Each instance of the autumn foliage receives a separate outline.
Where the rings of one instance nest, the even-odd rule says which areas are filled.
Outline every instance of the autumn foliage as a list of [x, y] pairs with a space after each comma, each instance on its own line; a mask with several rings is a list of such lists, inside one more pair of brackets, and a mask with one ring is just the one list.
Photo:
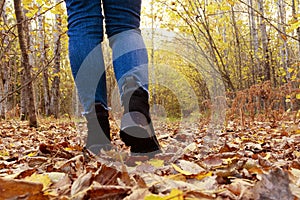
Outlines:
[[[300, 198], [300, 84], [299, 80], [300, 28], [299, 1], [241, 0], [202, 1], [198, 0], [162, 0], [144, 1], [142, 21], [143, 33], [152, 33], [147, 44], [149, 55], [150, 92], [154, 126], [163, 152], [152, 159], [142, 156], [131, 156], [128, 149], [120, 139], [118, 123], [122, 115], [119, 97], [112, 92], [116, 87], [112, 66], [111, 53], [106, 40], [102, 43], [107, 73], [109, 105], [113, 107], [110, 113], [113, 149], [95, 156], [84, 149], [86, 130], [85, 120], [81, 116], [81, 108], [72, 77], [68, 57], [67, 19], [63, 1], [25, 0], [1, 0], [0, 5], [0, 194], [0, 199], [122, 199], [171, 200], [196, 199], [257, 200], [270, 199], [295, 200]], [[40, 123], [28, 125], [24, 120], [35, 121], [34, 114]]]
[[271, 122], [252, 122], [251, 126], [246, 127], [231, 120], [224, 129], [211, 135], [207, 134], [207, 125], [198, 123], [180, 122], [156, 122], [156, 128], [159, 140], [163, 148], [163, 153], [150, 160], [144, 157], [131, 157], [128, 150], [120, 140], [118, 134], [118, 129], [113, 120], [113, 142], [115, 149], [107, 152], [103, 152], [97, 157], [82, 149], [85, 129], [84, 122], [54, 122], [44, 121], [39, 128], [32, 128], [24, 123], [13, 121], [1, 122], [0, 143], [0, 190], [7, 192], [0, 194], [1, 199], [21, 198], [34, 199], [173, 199], [187, 199], [191, 198], [204, 199], [299, 199], [300, 164], [299, 159], [300, 131], [298, 123], [287, 121], [279, 121], [275, 124]]

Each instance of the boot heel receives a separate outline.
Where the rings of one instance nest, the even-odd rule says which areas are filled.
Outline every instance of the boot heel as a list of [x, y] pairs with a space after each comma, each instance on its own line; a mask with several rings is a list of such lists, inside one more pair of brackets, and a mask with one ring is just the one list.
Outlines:
[[131, 152], [136, 154], [141, 153], [148, 153], [153, 152], [160, 151], [160, 147], [156, 137], [154, 133], [154, 131], [152, 123], [148, 123], [147, 119], [142, 113], [138, 112], [130, 112], [125, 114], [122, 118], [122, 122], [121, 127], [120, 136], [122, 140], [126, 145], [131, 147]]

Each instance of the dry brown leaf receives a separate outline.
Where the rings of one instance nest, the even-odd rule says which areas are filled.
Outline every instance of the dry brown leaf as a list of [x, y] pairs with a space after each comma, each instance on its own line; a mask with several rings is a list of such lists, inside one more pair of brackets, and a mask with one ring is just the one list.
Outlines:
[[33, 168], [34, 169], [28, 169], [21, 172], [14, 178], [17, 179], [23, 179], [29, 176], [30, 176], [36, 172], [37, 172], [37, 169]]
[[266, 168], [268, 168], [272, 166], [272, 164], [268, 159], [261, 157], [263, 156], [258, 155], [258, 163], [259, 163], [261, 167]]
[[29, 167], [36, 167], [41, 165], [45, 163], [49, 160], [49, 158], [41, 156], [37, 156], [33, 157], [27, 157], [23, 159], [26, 160], [27, 164], [28, 162]]
[[148, 160], [149, 158], [146, 156], [142, 156], [143, 155], [139, 156], [130, 156], [126, 159], [125, 164], [129, 166], [135, 166], [138, 164], [136, 163], [143, 162], [144, 162]]
[[202, 162], [204, 164], [209, 168], [218, 167], [216, 166], [221, 166], [223, 162], [223, 160], [219, 157], [221, 156], [215, 155], [211, 156], [209, 156], [205, 158], [204, 159]]
[[127, 186], [132, 186], [134, 185], [133, 181], [134, 182], [129, 175], [128, 171], [125, 165], [124, 166], [123, 164], [122, 169], [121, 177], [120, 177], [122, 182]]
[[250, 174], [263, 174], [263, 170], [259, 167], [251, 167], [253, 168], [249, 168], [248, 171]]
[[201, 180], [192, 179], [188, 182], [184, 181], [179, 181], [170, 179], [167, 177], [163, 177], [153, 174], [144, 174], [140, 176], [142, 176], [148, 187], [153, 189], [154, 193], [162, 193], [167, 192], [174, 188], [181, 190], [188, 191], [196, 190], [194, 191], [202, 190], [214, 190], [217, 185], [216, 178], [216, 176], [207, 177], [204, 179], [200, 181]]
[[139, 164], [141, 165], [136, 166], [135, 171], [135, 172], [140, 173], [154, 173], [156, 170], [156, 168], [152, 165], [147, 162], [143, 163]]
[[300, 171], [300, 164], [299, 160], [294, 160], [293, 162], [292, 160], [291, 166], [292, 168], [299, 169]]
[[202, 192], [200, 191], [189, 191], [187, 192], [186, 193], [186, 199], [195, 199], [208, 200], [212, 200], [216, 198], [216, 194], [203, 191]]
[[178, 162], [178, 166], [183, 170], [190, 173], [190, 175], [195, 175], [199, 174], [206, 171], [204, 170], [206, 169], [204, 169], [197, 164], [196, 163], [184, 160], [179, 160]]
[[73, 175], [78, 177], [78, 176], [82, 175], [83, 171], [83, 166], [84, 160], [83, 155], [80, 154], [80, 155], [74, 157], [66, 161], [58, 162], [56, 163], [54, 167], [56, 171], [63, 172], [67, 174]]
[[294, 200], [294, 196], [291, 192], [289, 185], [289, 182], [288, 173], [279, 168], [275, 168], [268, 174], [266, 174], [262, 175], [262, 180], [258, 181], [251, 190], [252, 196], [253, 199], [258, 200], [270, 199], [271, 200], [284, 200]]
[[83, 198], [84, 199], [122, 199], [126, 197], [131, 191], [131, 187], [121, 186], [99, 185], [101, 184], [94, 182], [86, 191], [86, 193]]
[[31, 196], [41, 194], [43, 189], [43, 184], [39, 183], [36, 183], [28, 181], [18, 180], [10, 179], [0, 178], [0, 199], [8, 199], [15, 198], [19, 196]]
[[117, 170], [113, 167], [110, 167], [105, 165], [101, 165], [101, 168], [95, 173], [95, 177], [94, 180], [100, 184], [103, 185], [113, 185], [117, 184], [117, 179], [121, 177], [121, 172]]
[[290, 184], [290, 188], [293, 195], [297, 197], [299, 199], [294, 198], [297, 200], [299, 200], [300, 198], [300, 187], [294, 184]]
[[226, 185], [225, 188], [226, 188], [235, 195], [238, 196], [242, 195], [248, 188], [253, 187], [253, 183], [249, 182], [248, 180], [240, 179], [234, 179], [230, 185]]
[[77, 194], [79, 192], [87, 188], [91, 185], [92, 181], [92, 178], [93, 176], [91, 172], [88, 173], [84, 174], [83, 174], [76, 179], [72, 185], [71, 190], [71, 196], [73, 196]]
[[141, 176], [136, 174], [134, 175], [133, 176], [134, 180], [135, 178], [136, 183], [139, 188], [147, 188], [147, 186], [145, 182]]
[[293, 168], [289, 170], [289, 177], [292, 183], [299, 187], [300, 187], [300, 171], [299, 169], [295, 169]]
[[225, 143], [225, 144], [219, 151], [219, 153], [233, 152], [239, 149], [239, 146], [235, 144]]
[[[132, 159], [129, 163], [127, 149], [123, 152], [124, 156], [118, 152], [103, 152], [100, 157], [91, 156], [86, 161], [82, 155], [82, 137], [77, 135], [77, 131], [71, 123], [43, 122], [41, 128], [37, 130], [29, 127], [22, 122], [9, 123], [0, 121], [0, 149], [5, 156], [0, 156], [0, 177], [15, 181], [14, 178], [23, 179], [37, 172], [50, 178], [52, 184], [49, 188], [35, 194], [25, 194], [19, 198], [36, 199], [43, 199], [51, 197], [57, 199], [96, 199], [105, 192], [106, 199], [121, 199], [125, 198], [138, 199], [144, 197], [143, 191], [149, 194], [148, 190], [155, 194], [160, 193], [168, 194], [174, 188], [184, 192], [184, 197], [191, 199], [249, 199], [253, 200], [253, 195], [259, 191], [260, 199], [262, 191], [269, 193], [262, 183], [268, 181], [272, 183], [268, 185], [274, 189], [274, 195], [277, 195], [275, 190], [281, 188], [272, 182], [280, 182], [277, 184], [284, 184], [269, 174], [263, 175], [271, 166], [280, 166], [285, 169], [289, 169], [291, 181], [289, 185], [293, 194], [299, 197], [299, 175], [297, 171], [300, 167], [299, 160], [300, 137], [288, 129], [280, 128], [294, 124], [289, 122], [276, 122], [276, 127], [272, 129], [269, 122], [252, 122], [250, 126], [245, 118], [245, 125], [250, 127], [241, 128], [236, 122], [232, 122], [231, 132], [225, 132], [218, 136], [220, 142], [216, 143], [210, 149], [197, 148], [203, 146], [207, 128], [204, 124], [192, 130], [192, 134], [197, 130], [199, 134], [194, 134], [189, 144], [181, 143], [171, 137], [179, 135], [173, 131], [179, 128], [171, 123], [159, 124], [158, 133], [170, 136], [161, 138], [165, 153], [157, 156], [157, 160], [143, 162], [147, 160]], [[184, 133], [191, 130], [192, 124], [184, 123], [181, 129]], [[113, 143], [123, 147], [124, 143], [114, 134]], [[255, 184], [256, 180], [260, 187], [255, 191], [246, 182]], [[92, 176], [89, 181], [83, 181], [81, 177], [88, 174]], [[179, 170], [184, 173], [177, 173], [170, 163], [175, 163]], [[78, 191], [75, 195], [71, 196], [71, 188]], [[124, 166], [123, 159], [128, 164], [136, 166], [132, 167]], [[119, 127], [114, 127], [113, 131], [117, 132]], [[35, 154], [40, 147], [39, 154]], [[128, 185], [132, 187], [127, 191]], [[136, 161], [141, 162], [138, 166]]]
[[71, 183], [72, 183], [68, 175], [64, 173], [56, 172], [49, 172], [51, 173], [46, 173], [49, 177], [53, 183], [52, 187], [51, 185], [51, 190], [54, 196], [62, 196], [68, 194], [70, 194], [71, 190]]
[[125, 198], [123, 199], [126, 200], [141, 200], [145, 198], [147, 196], [151, 194], [147, 188], [143, 188], [141, 189], [134, 189], [132, 193], [133, 194], [131, 194]]

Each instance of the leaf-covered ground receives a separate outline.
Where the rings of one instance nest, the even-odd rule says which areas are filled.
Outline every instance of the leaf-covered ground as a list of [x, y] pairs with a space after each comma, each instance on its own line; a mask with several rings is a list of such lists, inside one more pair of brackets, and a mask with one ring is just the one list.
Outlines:
[[46, 120], [41, 122], [39, 128], [30, 128], [24, 122], [14, 121], [0, 121], [0, 199], [133, 199], [161, 200], [174, 199], [252, 199], [292, 200], [300, 198], [300, 133], [299, 120], [297, 123], [290, 121], [274, 123], [264, 122], [253, 122], [240, 127], [237, 122], [228, 122], [226, 129], [209, 134], [206, 126], [187, 122], [162, 122], [156, 123], [157, 134], [164, 151], [165, 152], [148, 161], [143, 157], [130, 157], [124, 144], [119, 140], [116, 123], [112, 122], [113, 126], [113, 138], [116, 149], [102, 154], [96, 157], [82, 150], [85, 128], [84, 123], [67, 122]]

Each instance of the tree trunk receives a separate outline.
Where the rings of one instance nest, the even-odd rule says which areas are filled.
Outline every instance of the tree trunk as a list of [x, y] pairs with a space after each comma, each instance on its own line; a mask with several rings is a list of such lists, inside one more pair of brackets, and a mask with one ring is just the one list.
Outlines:
[[5, 0], [1, 0], [0, 5], [0, 16], [2, 16], [2, 14], [5, 10], [4, 11]]
[[235, 56], [237, 60], [236, 63], [236, 65], [238, 69], [238, 76], [237, 74], [239, 84], [238, 87], [238, 89], [242, 89], [243, 87], [242, 67], [241, 48], [240, 42], [238, 29], [236, 21], [235, 13], [234, 8], [235, 7], [231, 6], [231, 10], [232, 18], [233, 27], [235, 35], [235, 40], [237, 49], [236, 47], [235, 50]]
[[[39, 48], [40, 50], [40, 67], [43, 68], [44, 68], [46, 57], [45, 45], [44, 26], [44, 18], [42, 15], [38, 17], [39, 36], [40, 40]], [[43, 109], [46, 116], [49, 116], [50, 114], [50, 99], [49, 80], [49, 76], [48, 71], [49, 70], [45, 69], [43, 71], [43, 90], [44, 96], [43, 94], [44, 100], [43, 104], [44, 108]]]
[[263, 66], [262, 72], [264, 72], [264, 74], [262, 74], [264, 82], [271, 79], [271, 75], [270, 60], [268, 43], [268, 39], [266, 27], [264, 16], [264, 1], [262, 0], [258, 0], [258, 4], [260, 15], [259, 19], [260, 21], [261, 39], [263, 51]]
[[[292, 11], [293, 17], [296, 21], [297, 19], [296, 14], [297, 16], [297, 10], [296, 5], [297, 3], [299, 6], [299, 0], [298, 1], [296, 4], [296, 1], [297, 0], [292, 0]], [[300, 28], [299, 26], [296, 30], [298, 41], [298, 58], [300, 58]]]
[[280, 54], [282, 65], [286, 72], [286, 81], [289, 81], [291, 77], [290, 74], [290, 72], [288, 70], [288, 62], [289, 60], [288, 47], [286, 33], [286, 27], [285, 29], [286, 19], [286, 11], [285, 4], [283, 0], [278, 0], [278, 25], [280, 31], [282, 31], [278, 33], [282, 36], [281, 37], [283, 43], [280, 47]]
[[[0, 99], [2, 99], [4, 98], [5, 90], [5, 84], [7, 84], [6, 68], [6, 64], [4, 52], [6, 40], [6, 37], [3, 37], [1, 36], [5, 34], [5, 30], [1, 30], [0, 32], [1, 38], [0, 37], [1, 43], [1, 51], [3, 51], [0, 56], [1, 56], [2, 65], [0, 65]], [[4, 25], [6, 22], [6, 17], [4, 3], [5, 1], [3, 0], [0, 4], [0, 21], [3, 21]], [[0, 119], [3, 118], [5, 118], [5, 99], [4, 103], [0, 103]]]
[[[29, 88], [25, 87], [21, 89], [20, 100], [20, 120], [23, 121], [27, 119], [28, 118], [27, 105], [27, 92], [28, 94], [27, 89]], [[22, 69], [21, 73], [20, 71], [21, 77], [21, 85], [22, 85], [26, 84], [25, 73], [24, 74], [24, 69]]]
[[60, 86], [60, 75], [59, 77], [60, 69], [60, 63], [61, 59], [60, 55], [61, 51], [61, 46], [60, 35], [62, 31], [61, 30], [61, 16], [60, 14], [56, 14], [55, 16], [56, 20], [55, 28], [54, 32], [55, 32], [54, 36], [55, 44], [55, 57], [53, 74], [54, 78], [52, 83], [52, 87], [51, 106], [51, 113], [55, 116], [53, 117], [58, 118], [59, 116], [59, 106], [60, 90], [59, 92]]
[[[2, 99], [4, 95], [3, 96], [4, 92], [4, 87], [5, 79], [4, 79], [2, 66], [1, 65], [0, 72], [0, 99]], [[0, 103], [0, 119], [3, 119], [5, 116], [5, 110], [4, 103]]]
[[24, 79], [26, 82], [27, 86], [25, 91], [26, 93], [26, 101], [25, 99], [26, 104], [27, 112], [28, 110], [29, 125], [33, 127], [37, 127], [37, 120], [35, 108], [34, 96], [32, 86], [31, 70], [31, 66], [29, 64], [29, 57], [27, 51], [28, 50], [25, 35], [23, 31], [24, 31], [24, 23], [23, 25], [24, 20], [23, 13], [21, 7], [21, 0], [14, 0], [15, 14], [16, 14], [17, 24], [18, 35], [19, 43], [20, 48], [22, 57], [21, 64], [24, 69]]
[[252, 64], [252, 84], [255, 84], [256, 82], [256, 72], [258, 71], [257, 66], [260, 66], [260, 60], [258, 56], [259, 45], [258, 38], [258, 34], [254, 10], [253, 0], [249, 0], [249, 9], [250, 17], [249, 15], [250, 27], [250, 37], [251, 45], [253, 49], [253, 53], [254, 61]]
[[[16, 56], [13, 58], [10, 57], [12, 54], [11, 50], [14, 49], [10, 40], [5, 28], [0, 32], [1, 33], [3, 33], [1, 39], [1, 63], [2, 65], [0, 69], [0, 78], [1, 82], [0, 87], [1, 96], [0, 99], [4, 98], [6, 94], [13, 90], [14, 90], [14, 88], [17, 83], [14, 78], [14, 72], [18, 70], [16, 70], [17, 65], [15, 65], [16, 60]], [[2, 118], [12, 118], [17, 116], [17, 113], [13, 112], [15, 111], [16, 104], [17, 106], [15, 95], [11, 95], [13, 96], [7, 97], [5, 98], [3, 102], [0, 106], [0, 114]], [[8, 17], [6, 11], [6, 5], [3, 0], [0, 6], [2, 10], [1, 15], [1, 22], [3, 19], [3, 24], [8, 24]]]

